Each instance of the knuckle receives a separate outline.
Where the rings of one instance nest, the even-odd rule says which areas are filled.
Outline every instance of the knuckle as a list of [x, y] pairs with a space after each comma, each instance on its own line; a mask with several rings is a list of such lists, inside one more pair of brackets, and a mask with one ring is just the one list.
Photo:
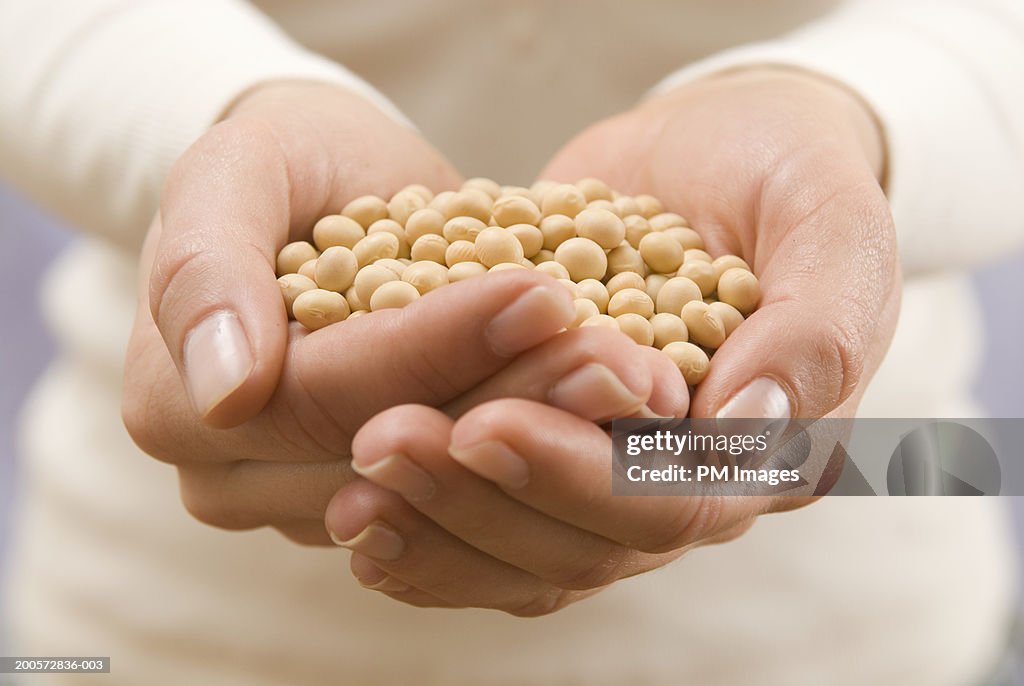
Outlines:
[[722, 516], [722, 503], [720, 497], [710, 496], [687, 498], [689, 506], [676, 509], [672, 516], [649, 528], [637, 542], [635, 547], [643, 552], [652, 553], [660, 553], [669, 552], [703, 540], [714, 534], [719, 529]]
[[539, 594], [522, 605], [516, 605], [504, 610], [508, 614], [521, 618], [538, 618], [552, 614], [566, 607], [572, 602], [573, 592], [563, 589], [553, 588]]
[[[175, 236], [161, 238], [158, 256], [154, 265], [150, 283], [149, 298], [151, 314], [159, 329], [166, 334], [169, 326], [177, 316], [181, 305], [187, 303], [197, 311], [188, 315], [198, 317], [217, 306], [222, 295], [218, 289], [211, 289], [208, 282], [223, 270], [223, 263], [211, 248], [209, 239], [196, 231], [189, 231]], [[192, 322], [181, 322], [183, 331]]]
[[572, 590], [589, 590], [604, 587], [618, 580], [624, 576], [623, 572], [626, 562], [630, 556], [630, 551], [624, 547], [609, 543], [609, 549], [596, 559], [578, 565], [552, 580], [555, 585], [563, 589]]
[[188, 513], [199, 522], [216, 528], [235, 530], [254, 528], [253, 524], [241, 521], [237, 515], [224, 500], [221, 487], [227, 472], [231, 467], [226, 465], [202, 469], [179, 467], [179, 487], [182, 503]]

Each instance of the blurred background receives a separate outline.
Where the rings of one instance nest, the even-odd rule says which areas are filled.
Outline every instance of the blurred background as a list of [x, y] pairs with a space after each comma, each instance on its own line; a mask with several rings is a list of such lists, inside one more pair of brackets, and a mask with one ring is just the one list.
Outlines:
[[[48, 265], [75, 237], [69, 230], [21, 198], [11, 188], [0, 183], [0, 354], [0, 580], [4, 569], [4, 549], [11, 536], [10, 506], [16, 496], [14, 479], [18, 466], [17, 422], [22, 401], [55, 352], [39, 312], [39, 287]], [[1024, 255], [1012, 256], [975, 274], [974, 283], [982, 301], [987, 333], [985, 361], [976, 384], [976, 396], [990, 417], [1024, 417], [1024, 356], [1020, 353], [1024, 338]], [[1024, 552], [1024, 498], [1012, 498], [1018, 526], [1018, 542]], [[0, 634], [0, 654], [3, 654], [3, 638]], [[0, 619], [5, 612], [0, 604]], [[1024, 683], [1019, 677], [1014, 683]]]

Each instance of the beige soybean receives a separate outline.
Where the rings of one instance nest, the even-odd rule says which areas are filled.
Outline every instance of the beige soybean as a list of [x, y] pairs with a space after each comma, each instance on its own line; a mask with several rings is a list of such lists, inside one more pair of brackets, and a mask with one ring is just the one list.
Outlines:
[[647, 194], [640, 194], [633, 198], [639, 208], [639, 214], [646, 218], [655, 216], [664, 212], [663, 204], [658, 199], [651, 195]]
[[636, 214], [625, 216], [622, 220], [625, 228], [625, 239], [632, 247], [638, 249], [641, 239], [653, 231], [645, 218]]
[[447, 220], [447, 207], [450, 200], [455, 195], [455, 191], [444, 191], [439, 193], [428, 203], [427, 208], [435, 210], [441, 213]]
[[600, 313], [606, 313], [610, 297], [609, 292], [605, 285], [600, 281], [596, 279], [584, 279], [577, 283], [579, 297], [587, 299], [594, 302]]
[[719, 280], [717, 286], [719, 300], [733, 306], [745, 316], [753, 312], [756, 308], [761, 298], [761, 291], [757, 277], [747, 270], [740, 268], [733, 268], [725, 271]]
[[654, 231], [662, 231], [669, 228], [676, 227], [687, 227], [688, 223], [685, 218], [678, 214], [670, 212], [662, 212], [648, 218], [650, 225]]
[[702, 249], [693, 248], [693, 249], [684, 249], [684, 262], [703, 261], [711, 264], [713, 260], [709, 253]]
[[422, 184], [410, 184], [402, 188], [400, 192], [405, 193], [414, 193], [422, 197], [425, 203], [429, 203], [434, 198], [434, 194], [428, 187]]
[[582, 325], [584, 321], [590, 318], [601, 314], [597, 306], [592, 300], [582, 297], [574, 300], [575, 315], [573, 321], [568, 328], [576, 328]]
[[422, 296], [429, 292], [449, 283], [449, 273], [448, 268], [434, 261], [420, 261], [408, 266], [401, 276], [401, 280], [414, 286]]
[[585, 199], [588, 203], [597, 200], [604, 200], [611, 201], [613, 197], [610, 187], [604, 182], [598, 179], [592, 177], [588, 177], [578, 180], [575, 185], [583, 194]]
[[406, 268], [406, 263], [399, 259], [385, 258], [375, 262], [374, 265], [384, 267], [390, 270], [400, 277]]
[[386, 309], [402, 308], [420, 297], [420, 293], [414, 285], [403, 281], [392, 281], [380, 285], [373, 293], [370, 299], [370, 310], [375, 311]]
[[589, 210], [595, 210], [597, 209], [606, 210], [621, 218], [619, 210], [611, 200], [598, 199], [588, 202], [586, 209]]
[[553, 250], [542, 249], [530, 259], [536, 266], [546, 262], [554, 261], [554, 254]]
[[519, 263], [524, 259], [524, 252], [522, 246], [516, 237], [511, 232], [499, 227], [489, 227], [480, 232], [475, 241], [476, 254], [479, 261], [487, 267], [492, 267], [500, 263], [510, 262]]
[[744, 320], [743, 315], [734, 307], [726, 302], [716, 301], [709, 304], [709, 310], [718, 316], [723, 323], [725, 331], [726, 337], [730, 336], [735, 330]]
[[388, 209], [388, 216], [393, 220], [404, 226], [412, 214], [418, 210], [425, 208], [429, 200], [422, 195], [414, 191], [404, 190], [395, 194], [389, 201], [387, 205]]
[[575, 223], [572, 218], [564, 215], [551, 215], [544, 218], [541, 222], [539, 226], [543, 236], [543, 249], [553, 251], [564, 242], [572, 238], [576, 237]]
[[522, 247], [524, 256], [529, 259], [535, 257], [543, 248], [544, 237], [540, 229], [536, 226], [531, 224], [519, 223], [508, 227], [508, 231], [517, 239]]
[[381, 198], [373, 195], [366, 195], [355, 199], [348, 203], [342, 210], [341, 214], [354, 220], [366, 229], [374, 222], [388, 217], [388, 209], [387, 202]]
[[687, 328], [689, 340], [705, 347], [713, 349], [717, 348], [726, 340], [725, 326], [719, 315], [712, 311], [707, 303], [700, 301], [692, 301], [685, 304], [681, 311], [680, 316]]
[[679, 317], [684, 305], [692, 301], [701, 301], [702, 295], [699, 286], [690, 279], [683, 277], [671, 277], [658, 290], [655, 301], [655, 308], [658, 313], [668, 313]]
[[313, 242], [319, 250], [324, 251], [331, 247], [345, 247], [350, 249], [365, 236], [365, 231], [359, 223], [348, 217], [341, 215], [329, 215], [316, 222], [313, 229]]
[[416, 211], [409, 217], [405, 224], [405, 233], [407, 240], [413, 243], [424, 235], [443, 235], [443, 228], [446, 222], [445, 216], [439, 210], [430, 208], [424, 208]]
[[588, 239], [578, 237], [570, 239], [559, 245], [555, 252], [555, 260], [565, 266], [572, 280], [577, 281], [589, 278], [602, 279], [607, 270], [608, 262], [605, 252], [599, 245]]
[[490, 220], [493, 203], [493, 198], [486, 193], [475, 189], [468, 189], [453, 194], [448, 200], [445, 207], [446, 218], [450, 220], [456, 217], [468, 217], [476, 219], [485, 224]]
[[620, 245], [625, 238], [625, 226], [622, 220], [614, 213], [605, 209], [584, 209], [575, 216], [574, 220], [576, 235], [593, 241], [606, 250], [610, 250]]
[[317, 284], [312, 279], [296, 273], [283, 275], [277, 280], [282, 293], [286, 310], [289, 316], [294, 318], [292, 309], [294, 301], [300, 294], [317, 288]]
[[557, 182], [542, 179], [535, 182], [530, 186], [530, 190], [536, 198], [543, 199], [544, 195], [552, 188], [557, 185]]
[[557, 279], [570, 279], [569, 271], [563, 265], [558, 262], [551, 260], [535, 265], [535, 271], [543, 273]]
[[515, 195], [501, 197], [493, 203], [492, 215], [498, 226], [507, 227], [517, 224], [538, 224], [541, 219], [541, 212], [534, 202], [526, 197]]
[[501, 186], [495, 181], [489, 178], [483, 177], [473, 177], [463, 182], [462, 190], [475, 190], [480, 191], [495, 199], [501, 195]]
[[384, 232], [394, 235], [398, 240], [398, 257], [407, 258], [410, 256], [410, 247], [408, 239], [403, 226], [395, 220], [388, 218], [375, 221], [367, 230], [368, 236]]
[[[703, 240], [697, 232], [691, 228], [685, 227], [671, 227], [660, 232], [673, 238], [683, 247], [684, 251], [692, 249], [704, 249], [704, 244]], [[685, 252], [684, 254], [684, 262], [685, 260]]]
[[311, 259], [302, 264], [299, 268], [297, 273], [315, 281], [315, 272], [317, 259]]
[[693, 386], [697, 385], [705, 379], [709, 369], [710, 361], [706, 353], [697, 346], [688, 342], [673, 342], [668, 344], [662, 349], [676, 365], [679, 369], [688, 385]]
[[474, 242], [481, 231], [487, 228], [487, 224], [481, 220], [471, 217], [454, 217], [446, 222], [442, 230], [443, 237], [451, 243], [461, 240]]
[[523, 264], [515, 262], [503, 262], [488, 268], [488, 272], [495, 272], [509, 270], [523, 270], [528, 269]]
[[670, 236], [655, 232], [643, 237], [640, 242], [639, 251], [645, 263], [656, 273], [668, 273], [676, 271], [683, 263], [684, 253], [682, 246]]
[[651, 298], [657, 302], [657, 298], [661, 288], [670, 278], [668, 275], [662, 274], [649, 274], [645, 279], [645, 290]]
[[339, 293], [322, 289], [312, 289], [299, 294], [296, 298], [292, 307], [295, 318], [309, 330], [314, 331], [331, 324], [345, 320], [350, 313], [349, 306], [344, 296]]
[[624, 243], [609, 251], [607, 255], [608, 265], [606, 276], [612, 277], [621, 273], [634, 273], [642, 277], [646, 273], [648, 268], [639, 251], [627, 243]]
[[540, 198], [531, 189], [520, 186], [501, 186], [501, 195], [498, 197], [515, 196], [520, 196], [529, 199], [533, 204], [539, 208]]
[[352, 284], [359, 267], [355, 254], [349, 248], [338, 246], [327, 248], [320, 256], [315, 263], [315, 280], [318, 287], [324, 289], [341, 293], [348, 289]]
[[473, 242], [466, 240], [455, 240], [448, 247], [445, 254], [445, 264], [449, 267], [462, 262], [478, 262], [475, 246]]
[[399, 280], [398, 275], [385, 267], [374, 265], [370, 265], [361, 269], [357, 274], [353, 285], [360, 304], [369, 307], [371, 296], [382, 284]]
[[389, 258], [398, 258], [400, 249], [400, 241], [394, 234], [387, 231], [379, 231], [368, 235], [357, 243], [352, 250], [361, 268], [367, 266], [380, 259]]
[[411, 257], [414, 262], [429, 261], [444, 265], [445, 261], [446, 252], [450, 244], [443, 236], [431, 233], [420, 236], [413, 244], [410, 251]]
[[619, 322], [613, 317], [606, 314], [600, 314], [589, 317], [580, 324], [580, 327], [598, 326], [620, 330]]
[[647, 318], [639, 314], [633, 313], [626, 313], [616, 317], [620, 330], [632, 339], [638, 344], [646, 346], [651, 346], [654, 341], [654, 331], [652, 325]]
[[685, 324], [678, 315], [666, 313], [657, 313], [650, 320], [653, 333], [653, 345], [660, 349], [671, 343], [688, 341], [688, 332]]
[[647, 318], [654, 315], [654, 303], [645, 291], [635, 288], [625, 288], [611, 295], [607, 310], [609, 315], [616, 317], [628, 313], [635, 313]]
[[572, 218], [586, 207], [587, 202], [583, 193], [575, 186], [571, 184], [557, 184], [546, 191], [542, 199], [541, 210], [544, 217], [559, 214]]
[[276, 260], [277, 276], [282, 276], [291, 273], [298, 273], [299, 268], [305, 263], [310, 260], [315, 259], [319, 256], [319, 252], [313, 245], [306, 241], [297, 241], [286, 244], [279, 252]]
[[714, 259], [712, 265], [715, 271], [715, 275], [716, 281], [720, 280], [722, 274], [729, 269], [736, 268], [743, 269], [747, 271], [751, 271], [747, 262], [741, 258], [735, 255], [731, 255], [727, 254]]
[[476, 261], [466, 261], [453, 264], [448, 270], [448, 278], [450, 283], [454, 283], [487, 273], [488, 268]]
[[610, 278], [605, 285], [609, 296], [613, 295], [619, 291], [628, 288], [646, 290], [644, 278], [640, 274], [633, 272], [623, 272]]
[[352, 312], [368, 310], [369, 306], [368, 304], [359, 299], [355, 286], [353, 285], [344, 294], [347, 302]]
[[614, 198], [613, 203], [618, 210], [619, 216], [624, 217], [632, 215], [640, 215], [641, 213], [640, 207], [633, 197], [627, 196], [621, 196]]
[[715, 291], [717, 284], [714, 274], [714, 269], [710, 263], [702, 260], [695, 260], [693, 261], [684, 263], [677, 271], [677, 276], [687, 278], [697, 284], [702, 294], [702, 297], [706, 297]]
[[353, 310], [348, 316], [345, 321], [351, 321], [358, 318], [369, 314], [369, 310]]

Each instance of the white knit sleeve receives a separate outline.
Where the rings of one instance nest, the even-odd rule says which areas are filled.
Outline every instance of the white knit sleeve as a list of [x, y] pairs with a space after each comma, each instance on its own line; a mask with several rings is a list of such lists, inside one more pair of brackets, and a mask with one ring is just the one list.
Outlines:
[[260, 82], [283, 78], [310, 79], [334, 83], [362, 94], [396, 119], [405, 121], [396, 108], [374, 89], [346, 69], [298, 46], [248, 3], [237, 0], [0, 0], [0, 174], [41, 204], [85, 230], [130, 246], [139, 242], [157, 205], [160, 185], [171, 164], [241, 93]]
[[859, 93], [874, 110], [887, 132], [889, 160], [888, 189], [896, 222], [903, 262], [907, 273], [968, 266], [1000, 256], [1024, 245], [1024, 2], [1017, 0], [865, 0], [845, 3], [833, 13], [779, 40], [740, 47], [714, 56], [672, 74], [656, 87], [655, 93], [722, 70], [757, 64], [783, 65], [814, 71], [842, 82]]

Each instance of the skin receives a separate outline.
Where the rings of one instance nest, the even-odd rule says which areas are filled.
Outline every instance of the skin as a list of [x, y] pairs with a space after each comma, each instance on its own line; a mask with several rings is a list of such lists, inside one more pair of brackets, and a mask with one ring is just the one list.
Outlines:
[[[853, 95], [833, 83], [800, 73], [765, 69], [725, 74], [677, 88], [582, 132], [555, 156], [541, 177], [569, 181], [592, 175], [627, 193], [650, 193], [701, 229], [712, 257], [728, 252], [744, 257], [759, 277], [764, 296], [760, 308], [724, 344], [689, 407], [693, 416], [713, 416], [742, 388], [760, 377], [776, 381], [788, 397], [792, 417], [851, 417], [891, 339], [899, 307], [900, 277], [892, 220], [884, 194], [884, 140], [868, 109]], [[397, 406], [374, 417], [359, 430], [353, 443], [353, 467], [367, 477], [340, 489], [327, 508], [326, 525], [342, 539], [350, 539], [370, 523], [383, 522], [404, 541], [400, 555], [386, 560], [356, 551], [351, 571], [363, 584], [413, 606], [496, 608], [522, 617], [550, 614], [619, 580], [663, 566], [696, 546], [726, 541], [746, 531], [758, 515], [807, 505], [812, 497], [674, 498], [611, 496], [610, 439], [599, 427], [562, 409], [519, 398], [503, 398], [478, 405], [457, 419], [424, 405]], [[488, 452], [517, 454], [526, 464], [511, 479], [467, 457]], [[411, 463], [433, 486], [410, 489], [408, 481], [372, 467], [397, 456]]]
[[[435, 191], [458, 187], [462, 179], [439, 154], [411, 130], [394, 122], [361, 98], [330, 86], [281, 82], [250, 92], [184, 154], [171, 171], [141, 257], [139, 303], [127, 355], [122, 414], [131, 436], [145, 452], [178, 468], [183, 504], [200, 521], [227, 529], [275, 528], [298, 543], [332, 546], [324, 522], [327, 506], [336, 492], [355, 478], [350, 465], [352, 438], [371, 417], [389, 408], [413, 402], [455, 418], [496, 398], [517, 397], [556, 405], [588, 421], [632, 414], [685, 414], [690, 399], [681, 381], [653, 381], [666, 373], [663, 361], [652, 355], [635, 356], [635, 345], [610, 331], [586, 331], [553, 338], [574, 315], [571, 300], [553, 278], [516, 269], [429, 293], [405, 309], [381, 311], [311, 333], [286, 318], [273, 268], [277, 251], [289, 241], [306, 238], [315, 220], [367, 192], [388, 196], [409, 183], [431, 180]], [[203, 415], [188, 400], [183, 351], [188, 332], [211, 312], [235, 312], [244, 329], [256, 361], [244, 382]], [[604, 382], [571, 396], [550, 394], [560, 379], [581, 366], [599, 360], [620, 382]], [[514, 303], [521, 303], [516, 320], [497, 318]], [[524, 310], [519, 297], [539, 293]]]

